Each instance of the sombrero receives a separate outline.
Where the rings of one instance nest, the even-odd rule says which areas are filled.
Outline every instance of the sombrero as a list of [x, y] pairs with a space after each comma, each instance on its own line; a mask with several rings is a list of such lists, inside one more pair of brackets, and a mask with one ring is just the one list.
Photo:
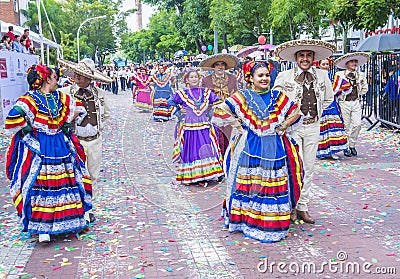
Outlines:
[[105, 76], [100, 72], [95, 69], [95, 66], [94, 61], [88, 58], [85, 58], [83, 59], [77, 63], [61, 59], [58, 59], [58, 63], [63, 67], [70, 71], [91, 79], [94, 80], [104, 83], [111, 83], [112, 81], [109, 77]]
[[217, 62], [225, 62], [227, 66], [226, 68], [228, 69], [236, 67], [239, 61], [239, 60], [235, 55], [227, 54], [215, 54], [206, 58], [199, 63], [199, 67], [205, 67], [212, 68], [213, 64]]
[[331, 56], [336, 49], [336, 46], [330, 43], [325, 42], [321, 40], [309, 39], [302, 39], [298, 40], [294, 40], [283, 43], [275, 48], [275, 56], [277, 56], [281, 59], [288, 61], [296, 62], [295, 55], [298, 51], [306, 50], [314, 52], [314, 60], [321, 60]]
[[334, 61], [334, 64], [337, 68], [346, 69], [346, 63], [352, 60], [357, 60], [358, 62], [358, 66], [360, 66], [368, 62], [369, 56], [369, 54], [365, 52], [355, 52], [353, 53], [349, 53], [338, 58]]

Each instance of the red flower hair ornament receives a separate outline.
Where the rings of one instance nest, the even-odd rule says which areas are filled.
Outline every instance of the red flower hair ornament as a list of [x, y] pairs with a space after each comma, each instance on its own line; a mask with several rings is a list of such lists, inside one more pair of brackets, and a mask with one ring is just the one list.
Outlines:
[[270, 64], [267, 62], [261, 62], [252, 61], [245, 63], [242, 67], [245, 81], [248, 83], [250, 82], [250, 76], [254, 74], [254, 72], [257, 68], [264, 67], [266, 67], [270, 72]]
[[48, 70], [47, 66], [41, 65], [32, 65], [32, 66], [28, 68], [27, 72], [28, 76], [32, 71], [35, 73], [36, 73], [36, 79], [31, 86], [32, 86], [33, 89], [39, 89], [42, 87], [43, 83], [43, 81], [52, 73]]

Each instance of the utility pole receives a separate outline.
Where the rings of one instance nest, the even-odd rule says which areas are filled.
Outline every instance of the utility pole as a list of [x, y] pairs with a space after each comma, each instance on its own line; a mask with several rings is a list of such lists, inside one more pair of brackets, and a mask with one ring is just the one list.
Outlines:
[[270, 29], [270, 44], [273, 45], [273, 31], [271, 26]]
[[41, 0], [38, 0], [36, 1], [38, 13], [38, 24], [40, 43], [41, 50], [41, 54], [40, 61], [41, 59], [41, 64], [44, 64], [44, 52], [43, 35], [42, 29], [41, 16], [41, 9], [40, 4]]

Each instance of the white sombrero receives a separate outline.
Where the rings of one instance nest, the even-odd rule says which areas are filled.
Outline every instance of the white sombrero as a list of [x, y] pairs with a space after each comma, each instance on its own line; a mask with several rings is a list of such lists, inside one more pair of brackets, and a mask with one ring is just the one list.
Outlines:
[[58, 63], [63, 67], [70, 71], [94, 80], [104, 83], [110, 83], [112, 82], [111, 78], [108, 77], [104, 75], [100, 72], [96, 70], [94, 62], [90, 59], [89, 58], [85, 58], [83, 59], [77, 63], [61, 59], [58, 59]]
[[227, 54], [215, 54], [206, 58], [199, 63], [199, 67], [205, 67], [212, 68], [215, 63], [218, 62], [225, 62], [227, 66], [226, 68], [228, 69], [236, 67], [239, 61], [239, 60], [235, 55]]
[[280, 59], [288, 61], [296, 62], [295, 55], [298, 51], [302, 51], [305, 50], [314, 52], [314, 60], [316, 61], [324, 59], [332, 55], [335, 50], [336, 50], [336, 46], [330, 43], [325, 42], [321, 40], [309, 39], [302, 39], [300, 40], [294, 40], [283, 43], [275, 48], [275, 56], [278, 56]]
[[351, 61], [352, 60], [357, 60], [358, 62], [357, 66], [360, 66], [368, 62], [369, 58], [369, 54], [365, 52], [356, 52], [352, 53], [349, 53], [338, 58], [334, 61], [334, 65], [338, 68], [344, 69], [348, 68], [346, 66], [347, 62]]

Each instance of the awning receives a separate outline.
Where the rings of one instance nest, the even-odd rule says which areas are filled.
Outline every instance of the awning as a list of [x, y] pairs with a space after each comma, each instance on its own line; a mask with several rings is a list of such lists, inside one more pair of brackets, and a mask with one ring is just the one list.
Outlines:
[[[8, 32], [8, 27], [13, 25], [14, 29], [14, 34], [23, 36], [24, 30], [28, 28], [24, 27], [23, 27], [5, 22], [0, 20], [0, 29], [2, 34], [3, 34]], [[35, 48], [40, 48], [40, 39], [39, 34], [36, 33], [31, 30], [30, 29], [29, 35], [30, 41], [34, 44]], [[61, 45], [60, 45], [53, 41], [46, 38], [43, 38], [43, 43], [46, 49], [47, 45], [51, 48], [56, 49], [62, 49]]]

